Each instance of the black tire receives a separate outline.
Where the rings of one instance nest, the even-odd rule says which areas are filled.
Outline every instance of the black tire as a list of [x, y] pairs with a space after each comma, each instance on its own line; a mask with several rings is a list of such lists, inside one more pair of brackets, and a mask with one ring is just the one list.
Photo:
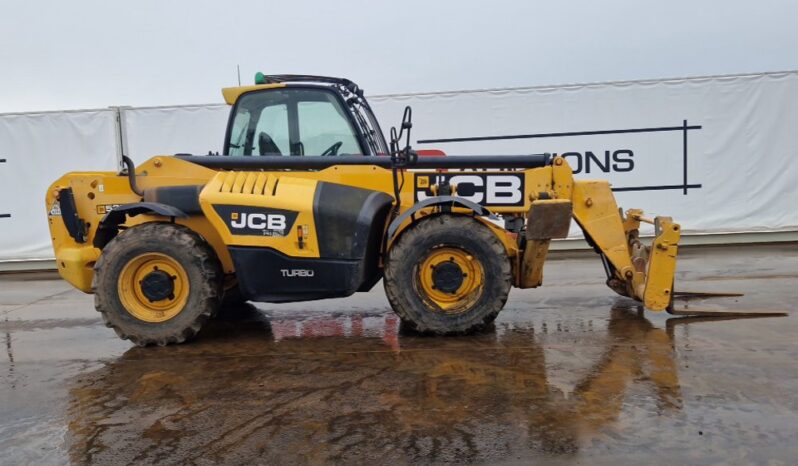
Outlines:
[[[489, 228], [472, 217], [462, 215], [442, 214], [423, 219], [404, 232], [389, 252], [384, 272], [384, 285], [387, 297], [394, 310], [406, 325], [419, 332], [444, 335], [470, 333], [484, 329], [491, 324], [506, 303], [512, 281], [511, 266], [503, 244]], [[419, 282], [419, 269], [426, 258], [438, 248], [455, 248], [465, 251], [479, 263], [483, 271], [481, 294], [463, 309], [455, 313], [444, 311], [427, 297]]]
[[[95, 295], [95, 307], [101, 314], [107, 326], [114, 329], [121, 339], [128, 339], [140, 346], [181, 343], [194, 337], [209, 318], [217, 312], [223, 295], [223, 274], [221, 265], [214, 251], [201, 236], [186, 227], [170, 223], [145, 223], [126, 230], [107, 244], [96, 264], [92, 288]], [[161, 254], [183, 267], [188, 284], [185, 303], [173, 317], [161, 322], [149, 322], [136, 317], [123, 305], [119, 290], [122, 271], [127, 264], [145, 254]]]

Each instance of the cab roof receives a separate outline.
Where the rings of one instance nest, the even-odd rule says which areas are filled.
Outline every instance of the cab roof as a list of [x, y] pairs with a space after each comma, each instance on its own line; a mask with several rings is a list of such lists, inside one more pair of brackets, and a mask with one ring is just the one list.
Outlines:
[[363, 96], [363, 91], [353, 82], [348, 79], [324, 76], [304, 75], [268, 75], [258, 72], [255, 76], [255, 85], [222, 88], [222, 93], [226, 103], [229, 105], [233, 105], [243, 93], [258, 90], [286, 87], [291, 84], [302, 83], [324, 84], [341, 88], [361, 97]]

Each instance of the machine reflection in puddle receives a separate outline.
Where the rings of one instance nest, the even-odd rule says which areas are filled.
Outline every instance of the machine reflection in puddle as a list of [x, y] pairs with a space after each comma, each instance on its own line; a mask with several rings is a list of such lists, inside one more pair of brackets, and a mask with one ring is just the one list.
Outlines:
[[70, 455], [74, 462], [99, 461], [225, 461], [256, 456], [265, 462], [308, 461], [495, 461], [530, 450], [549, 455], [575, 453], [592, 441], [613, 442], [624, 435], [624, 405], [632, 405], [656, 422], [657, 417], [676, 414], [683, 405], [671, 331], [657, 327], [633, 309], [615, 306], [607, 319], [565, 325], [538, 321], [496, 323], [495, 328], [475, 336], [432, 338], [406, 332], [392, 313], [270, 316], [249, 307], [221, 316], [192, 344], [166, 348], [133, 348], [98, 370], [72, 381], [69, 413]]

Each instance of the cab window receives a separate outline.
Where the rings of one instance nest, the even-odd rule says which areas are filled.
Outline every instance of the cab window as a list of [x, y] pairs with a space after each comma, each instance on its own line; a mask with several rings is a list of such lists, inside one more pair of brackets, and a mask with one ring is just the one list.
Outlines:
[[229, 138], [227, 152], [231, 155], [243, 155], [246, 142], [247, 132], [247, 128], [249, 124], [250, 116], [250, 112], [244, 108], [235, 115], [229, 134]]
[[[256, 126], [255, 131], [256, 136], [255, 141], [256, 150], [255, 154], [268, 155], [290, 154], [287, 108], [286, 104], [279, 104], [264, 107], [260, 113]], [[267, 139], [263, 134], [268, 135]]]
[[242, 95], [236, 105], [228, 134], [229, 139], [226, 147], [228, 155], [291, 155], [295, 156], [342, 155], [364, 154], [347, 111], [334, 93], [326, 89], [284, 88], [253, 92]]

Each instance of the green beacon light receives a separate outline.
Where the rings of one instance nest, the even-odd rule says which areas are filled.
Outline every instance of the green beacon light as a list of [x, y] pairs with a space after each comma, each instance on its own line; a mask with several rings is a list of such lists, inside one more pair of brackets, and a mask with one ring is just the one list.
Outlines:
[[257, 72], [255, 75], [255, 84], [258, 85], [265, 84], [267, 83], [266, 76], [261, 72]]

